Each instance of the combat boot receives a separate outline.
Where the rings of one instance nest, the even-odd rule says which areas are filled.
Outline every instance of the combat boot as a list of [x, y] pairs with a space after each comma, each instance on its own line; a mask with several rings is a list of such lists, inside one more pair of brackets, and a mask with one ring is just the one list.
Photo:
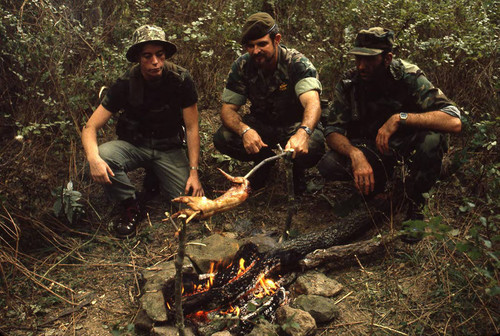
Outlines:
[[116, 224], [114, 228], [115, 234], [118, 238], [131, 238], [135, 236], [137, 232], [140, 222], [143, 218], [143, 214], [139, 203], [137, 199], [133, 198], [129, 198], [121, 202], [121, 205], [123, 209], [122, 215]]

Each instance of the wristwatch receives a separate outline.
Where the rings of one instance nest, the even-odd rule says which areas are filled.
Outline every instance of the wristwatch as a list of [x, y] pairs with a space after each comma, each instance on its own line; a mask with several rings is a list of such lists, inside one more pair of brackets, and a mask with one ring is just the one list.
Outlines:
[[402, 112], [399, 114], [400, 120], [400, 122], [401, 124], [405, 124], [408, 117], [408, 113], [404, 112]]
[[308, 127], [304, 125], [300, 125], [302, 126], [298, 127], [304, 129], [306, 133], [310, 136], [312, 135], [313, 131]]

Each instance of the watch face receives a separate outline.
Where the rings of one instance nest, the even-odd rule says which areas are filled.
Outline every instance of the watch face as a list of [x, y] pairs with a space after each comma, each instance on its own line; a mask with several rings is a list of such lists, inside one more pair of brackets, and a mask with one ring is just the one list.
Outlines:
[[310, 135], [312, 134], [312, 130], [306, 126], [300, 126], [300, 128], [304, 129], [307, 134]]
[[408, 118], [408, 114], [403, 112], [401, 112], [400, 115], [400, 119], [405, 120]]

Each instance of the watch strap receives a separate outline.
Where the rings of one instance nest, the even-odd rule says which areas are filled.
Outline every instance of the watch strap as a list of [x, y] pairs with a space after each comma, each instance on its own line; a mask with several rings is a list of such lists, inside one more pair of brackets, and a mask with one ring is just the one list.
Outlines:
[[313, 131], [308, 127], [304, 125], [301, 125], [299, 128], [305, 129], [304, 130], [309, 136], [312, 135]]

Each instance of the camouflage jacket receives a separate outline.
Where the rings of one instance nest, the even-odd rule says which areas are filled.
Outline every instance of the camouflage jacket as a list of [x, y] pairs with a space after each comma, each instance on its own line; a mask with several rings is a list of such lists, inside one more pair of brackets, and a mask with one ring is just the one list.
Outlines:
[[123, 75], [111, 86], [101, 104], [112, 113], [123, 111], [117, 126], [117, 134], [121, 131], [120, 126], [129, 129], [125, 132], [136, 132], [147, 138], [165, 138], [177, 136], [183, 124], [182, 109], [190, 106], [196, 103], [198, 98], [194, 83], [188, 71], [185, 69], [170, 62], [165, 62], [161, 80], [153, 83], [145, 81], [142, 76], [139, 65], [135, 65]]
[[222, 97], [223, 102], [240, 106], [245, 104], [248, 99], [251, 103], [251, 113], [259, 121], [273, 125], [285, 126], [302, 120], [304, 109], [298, 97], [303, 93], [312, 90], [321, 91], [321, 84], [318, 79], [318, 75], [314, 66], [304, 55], [293, 49], [289, 49], [279, 44], [277, 69], [272, 76], [266, 78], [258, 67], [253, 63], [249, 54], [247, 53], [238, 58], [232, 65]]
[[385, 78], [372, 83], [362, 81], [356, 69], [352, 69], [346, 73], [336, 86], [335, 91], [334, 101], [330, 108], [327, 124], [325, 130], [325, 136], [334, 132], [340, 133], [351, 139], [375, 139], [379, 128], [394, 114], [402, 112], [408, 112], [415, 113], [439, 110], [459, 118], [461, 113], [448, 98], [426, 78], [424, 73], [417, 66], [399, 59], [394, 59], [390, 65]]

